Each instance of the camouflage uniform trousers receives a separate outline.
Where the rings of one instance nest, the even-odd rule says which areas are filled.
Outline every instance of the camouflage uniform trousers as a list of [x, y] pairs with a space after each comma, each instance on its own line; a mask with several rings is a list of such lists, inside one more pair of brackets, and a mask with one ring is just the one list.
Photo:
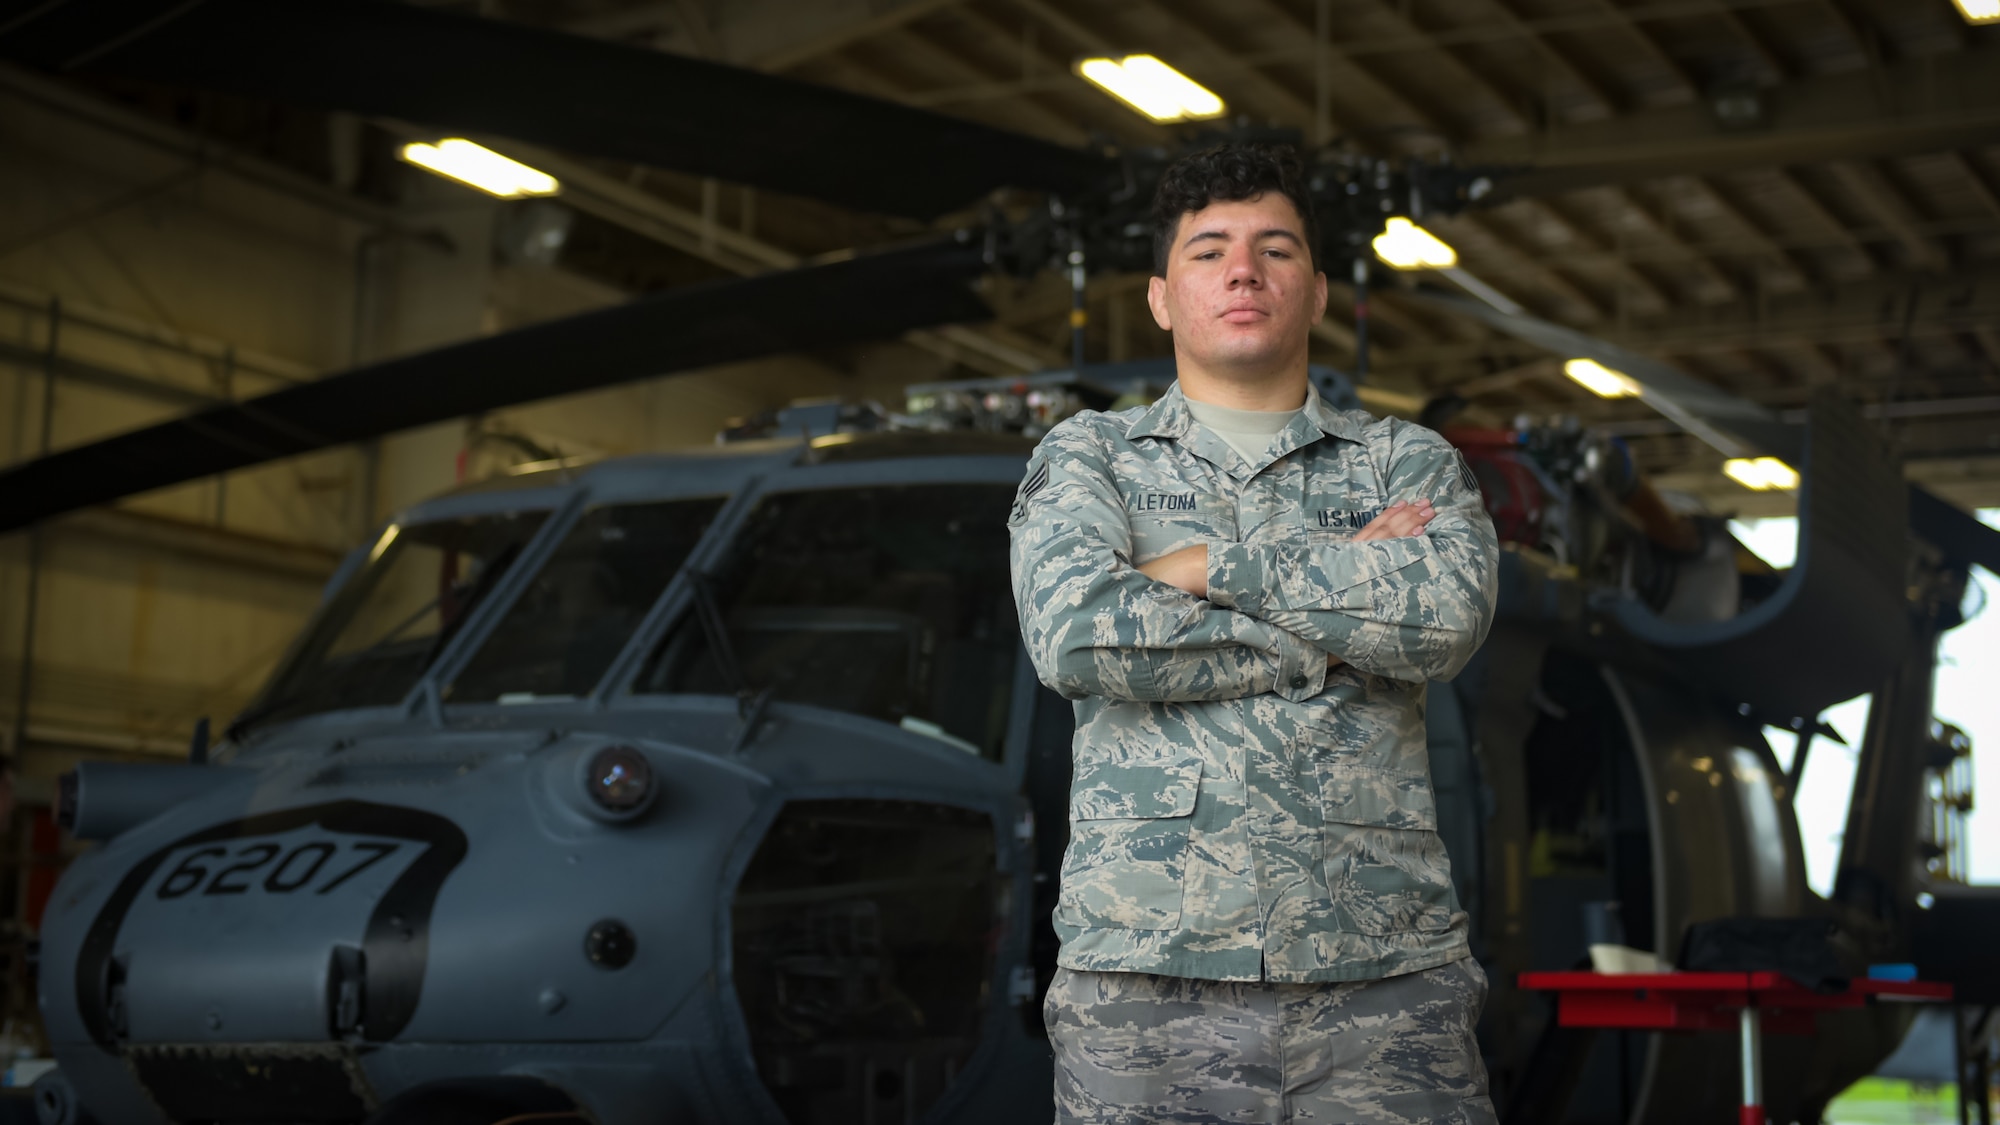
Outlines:
[[1057, 1125], [1129, 1125], [1133, 1123], [1316, 1122], [1343, 1125], [1493, 1125], [1497, 1121], [1474, 1031], [1488, 989], [1484, 971], [1469, 957], [1432, 969], [1370, 981], [1315, 984], [1213, 981], [1135, 973], [1058, 970], [1045, 1000], [1044, 1015], [1054, 1050]]

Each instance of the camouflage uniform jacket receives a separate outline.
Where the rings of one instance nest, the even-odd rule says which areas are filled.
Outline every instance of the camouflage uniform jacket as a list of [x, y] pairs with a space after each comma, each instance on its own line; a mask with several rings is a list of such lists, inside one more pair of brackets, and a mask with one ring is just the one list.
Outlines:
[[[1207, 979], [1305, 982], [1371, 979], [1443, 965], [1467, 953], [1466, 922], [1450, 883], [1429, 777], [1423, 713], [1425, 682], [1455, 676], [1487, 634], [1495, 595], [1497, 540], [1472, 477], [1453, 447], [1427, 428], [1329, 408], [1311, 393], [1305, 410], [1250, 464], [1192, 417], [1177, 386], [1150, 408], [1078, 415], [1056, 426], [1036, 448], [1010, 519], [1013, 582], [1025, 643], [1042, 682], [1076, 703], [1069, 837], [1055, 922], [1065, 968], [1128, 971]], [[1353, 534], [1393, 500], [1428, 497], [1438, 511], [1426, 535], [1352, 544]], [[1195, 543], [1208, 545], [1207, 600], [1145, 577], [1134, 566]]]

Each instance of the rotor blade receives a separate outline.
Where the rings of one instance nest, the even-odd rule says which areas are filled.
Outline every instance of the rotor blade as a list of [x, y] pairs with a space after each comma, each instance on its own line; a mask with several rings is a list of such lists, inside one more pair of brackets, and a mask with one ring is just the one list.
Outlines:
[[[1694, 379], [1673, 366], [1577, 330], [1523, 315], [1507, 313], [1479, 301], [1421, 286], [1415, 292], [1421, 299], [1474, 319], [1517, 338], [1569, 358], [1590, 358], [1629, 377], [1642, 387], [1641, 399], [1693, 434], [1730, 457], [1763, 452], [1799, 466], [1805, 448], [1802, 428], [1783, 422], [1774, 411]], [[1908, 485], [1910, 528], [1947, 555], [2000, 573], [2000, 532], [1918, 485]]]
[[0, 56], [48, 69], [111, 75], [402, 120], [455, 132], [490, 133], [588, 155], [614, 158], [822, 199], [856, 209], [928, 219], [965, 205], [1002, 186], [1074, 193], [1104, 178], [1110, 161], [1081, 151], [948, 116], [741, 68], [515, 24], [378, 0], [68, 0], [0, 21]]
[[993, 314], [967, 283], [984, 271], [980, 246], [941, 242], [820, 266], [677, 289], [614, 307], [371, 365], [43, 457], [0, 473], [0, 532], [71, 510], [222, 472], [487, 410], [636, 379], [794, 350], [887, 338], [915, 328], [988, 319]]
[[1583, 332], [1529, 316], [1504, 312], [1480, 301], [1426, 286], [1414, 291], [1419, 298], [1567, 358], [1588, 358], [1629, 377], [1640, 386], [1642, 400], [1705, 442], [1732, 458], [1752, 447], [1796, 463], [1803, 449], [1797, 428], [1782, 422], [1775, 412], [1690, 377], [1673, 366]]
[[1909, 488], [1909, 514], [1912, 528], [1949, 558], [1982, 566], [1991, 573], [2000, 574], [2000, 531], [1918, 485], [1912, 484]]

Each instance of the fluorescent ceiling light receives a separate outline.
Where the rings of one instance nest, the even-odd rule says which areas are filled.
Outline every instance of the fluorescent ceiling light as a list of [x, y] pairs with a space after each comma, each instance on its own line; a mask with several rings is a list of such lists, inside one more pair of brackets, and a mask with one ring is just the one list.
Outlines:
[[1798, 473], [1778, 458], [1768, 457], [1753, 458], [1732, 458], [1724, 462], [1723, 471], [1728, 476], [1749, 489], [1761, 491], [1797, 489], [1801, 480]]
[[1457, 266], [1457, 256], [1453, 248], [1407, 218], [1393, 217], [1388, 220], [1386, 231], [1375, 238], [1372, 245], [1379, 258], [1394, 268], [1404, 270], [1423, 269], [1449, 269]]
[[1605, 367], [1593, 360], [1582, 358], [1568, 360], [1564, 366], [1564, 374], [1602, 398], [1638, 397], [1642, 391], [1640, 385], [1628, 376]]
[[465, 139], [452, 137], [434, 145], [420, 142], [403, 145], [400, 151], [401, 158], [433, 172], [503, 198], [556, 195], [561, 187], [554, 177]]
[[1220, 117], [1225, 111], [1225, 104], [1220, 97], [1152, 55], [1138, 54], [1119, 58], [1095, 57], [1082, 60], [1075, 66], [1078, 74], [1156, 123], [1169, 123]]
[[2000, 22], [2000, 0], [1953, 0], [1965, 21], [1974, 25]]

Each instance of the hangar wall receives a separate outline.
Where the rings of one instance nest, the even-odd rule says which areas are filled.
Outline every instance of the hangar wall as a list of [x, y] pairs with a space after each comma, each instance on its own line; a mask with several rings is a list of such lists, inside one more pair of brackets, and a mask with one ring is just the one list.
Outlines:
[[[626, 293], [557, 268], [495, 263], [492, 228], [503, 204], [409, 169], [393, 218], [406, 229], [441, 232], [449, 247], [397, 234], [286, 187], [290, 176], [143, 119], [94, 108], [89, 118], [11, 87], [0, 94], [0, 453], [10, 463], [161, 421], [209, 401], [250, 396], [346, 367], [625, 299]], [[340, 555], [396, 511], [459, 481], [530, 459], [523, 444], [570, 456], [610, 456], [709, 441], [724, 420], [829, 390], [892, 400], [902, 383], [935, 376], [934, 361], [891, 345], [845, 357], [842, 371], [803, 357], [770, 360], [581, 394], [170, 488], [0, 540], [0, 737], [17, 756], [18, 796], [43, 804], [54, 778], [82, 755], [180, 755], [199, 716], [223, 723], [247, 701], [314, 606]]]

